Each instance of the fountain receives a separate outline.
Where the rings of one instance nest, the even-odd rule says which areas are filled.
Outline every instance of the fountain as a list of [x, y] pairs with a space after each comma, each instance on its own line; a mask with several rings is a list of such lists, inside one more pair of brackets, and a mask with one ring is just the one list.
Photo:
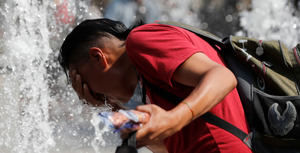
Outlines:
[[[101, 10], [98, 5], [94, 5], [94, 1], [88, 0], [2, 0], [0, 4], [0, 87], [0, 152], [7, 153], [88, 153], [113, 152], [116, 146], [122, 142], [117, 135], [99, 127], [97, 117], [93, 114], [110, 108], [94, 108], [82, 104], [66, 81], [65, 76], [56, 60], [59, 48], [66, 34], [71, 31], [73, 27], [83, 20], [89, 18], [102, 17]], [[267, 0], [263, 1], [252, 0], [252, 10], [246, 10], [239, 13], [241, 20], [241, 26], [238, 35], [246, 35], [263, 39], [283, 39], [290, 47], [300, 40], [299, 17], [295, 17], [296, 12], [287, 0]], [[162, 1], [156, 0], [157, 7], [148, 6], [147, 1], [137, 9], [146, 18], [146, 22], [153, 22], [155, 18], [159, 20], [170, 20], [183, 22], [206, 29], [209, 24], [199, 21], [199, 14], [203, 8], [194, 6], [201, 4], [202, 0], [196, 1], [168, 0]], [[229, 13], [224, 20], [233, 21]], [[140, 152], [150, 152], [145, 149], [141, 149]], [[149, 18], [146, 14], [152, 14]]]
[[16, 152], [20, 153], [27, 152], [47, 152], [49, 148], [55, 145], [52, 135], [52, 124], [48, 121], [49, 117], [49, 113], [48, 108], [50, 100], [50, 96], [48, 92], [48, 86], [45, 80], [46, 70], [45, 63], [51, 50], [49, 46], [49, 31], [47, 30], [46, 13], [44, 5], [41, 1], [37, 2], [17, 1], [8, 1], [4, 3], [1, 11], [2, 19], [1, 29], [3, 34], [1, 41], [1, 92], [0, 90], [1, 98], [1, 138], [0, 143], [2, 147], [6, 151]]
[[241, 25], [244, 29], [244, 35], [249, 35], [247, 36], [265, 40], [281, 40], [285, 43], [290, 47], [294, 47], [298, 43], [300, 42], [300, 20], [299, 15], [300, 17], [299, 11], [296, 10], [297, 6], [299, 6], [299, 1], [294, 8], [291, 1], [285, 0], [276, 0], [276, 2], [273, 0], [265, 0], [264, 2], [257, 0], [252, 0], [252, 11], [244, 11], [240, 13], [241, 17], [240, 22], [241, 20]]
[[62, 39], [71, 27], [85, 18], [94, 16], [88, 9], [87, 2], [82, 1], [75, 3], [69, 3], [65, 1], [17, 0], [12, 1], [8, 0], [1, 3], [1, 51], [0, 62], [1, 78], [0, 101], [1, 105], [0, 110], [0, 152], [11, 153], [25, 153], [29, 152], [36, 153], [46, 153], [51, 151], [55, 151], [59, 152], [60, 148], [59, 140], [66, 134], [70, 133], [76, 136], [77, 129], [70, 128], [66, 131], [60, 132], [70, 125], [66, 124], [78, 115], [82, 113], [84, 106], [80, 105], [70, 87], [66, 88], [66, 81], [60, 81], [62, 73], [56, 60], [57, 50]]

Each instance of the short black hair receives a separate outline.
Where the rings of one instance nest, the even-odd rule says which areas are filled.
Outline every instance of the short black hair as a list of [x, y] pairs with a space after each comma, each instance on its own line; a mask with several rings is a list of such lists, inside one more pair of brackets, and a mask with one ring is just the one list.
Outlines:
[[62, 67], [68, 78], [68, 74], [67, 72], [69, 68], [70, 64], [80, 63], [88, 59], [88, 49], [92, 45], [96, 45], [97, 40], [102, 37], [108, 37], [112, 35], [121, 40], [125, 40], [132, 29], [137, 26], [143, 24], [142, 22], [136, 22], [136, 24], [130, 28], [127, 28], [122, 22], [109, 19], [105, 18], [96, 19], [86, 20], [82, 22], [77, 26], [68, 34], [61, 47], [58, 59], [60, 64]]

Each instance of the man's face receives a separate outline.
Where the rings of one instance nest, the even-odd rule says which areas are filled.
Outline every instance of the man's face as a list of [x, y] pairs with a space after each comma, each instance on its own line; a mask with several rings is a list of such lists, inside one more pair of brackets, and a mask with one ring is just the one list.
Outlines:
[[[117, 70], [109, 70], [104, 72], [102, 68], [98, 65], [90, 61], [87, 61], [87, 62], [76, 67], [74, 66], [71, 67], [71, 70], [76, 70], [76, 76], [70, 76], [70, 78], [80, 79], [80, 81], [76, 81], [82, 83], [79, 85], [74, 85], [73, 81], [72, 80], [73, 86], [73, 87], [77, 86], [82, 86], [82, 88], [85, 83], [87, 85], [91, 94], [95, 98], [99, 98], [103, 100], [103, 98], [104, 94], [110, 102], [120, 103], [120, 102], [124, 103], [128, 101], [128, 98], [123, 96], [123, 93], [125, 89], [123, 88], [122, 79], [122, 75], [113, 72]], [[83, 87], [82, 89], [82, 93], [84, 91]], [[78, 91], [75, 92], [80, 95]], [[71, 72], [70, 75], [72, 75]], [[101, 95], [100, 97], [98, 96]], [[86, 97], [81, 97], [84, 98]]]

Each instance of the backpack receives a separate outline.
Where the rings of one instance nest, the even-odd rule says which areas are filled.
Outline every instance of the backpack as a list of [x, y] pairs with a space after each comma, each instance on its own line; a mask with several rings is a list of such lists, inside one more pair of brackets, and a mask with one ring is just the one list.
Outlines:
[[[191, 26], [175, 22], [163, 22], [159, 21], [158, 24], [165, 24], [180, 27], [194, 33], [206, 41], [220, 53], [229, 69], [234, 73], [238, 81], [237, 89], [240, 96], [251, 132], [247, 134], [228, 122], [208, 112], [201, 116], [206, 122], [213, 124], [235, 135], [256, 153], [300, 153], [300, 93], [299, 89], [300, 85], [300, 43], [290, 51], [281, 41], [265, 41], [244, 37], [230, 36], [226, 38], [222, 39], [210, 33]], [[182, 99], [165, 91], [143, 79], [142, 81], [150, 90], [154, 90], [162, 96], [176, 103], [182, 102]]]

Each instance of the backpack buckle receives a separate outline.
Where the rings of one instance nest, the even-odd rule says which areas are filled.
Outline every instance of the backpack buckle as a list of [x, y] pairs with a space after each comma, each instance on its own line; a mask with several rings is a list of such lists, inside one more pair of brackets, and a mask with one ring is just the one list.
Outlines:
[[243, 140], [244, 144], [246, 144], [252, 151], [252, 144], [253, 132], [250, 132]]

